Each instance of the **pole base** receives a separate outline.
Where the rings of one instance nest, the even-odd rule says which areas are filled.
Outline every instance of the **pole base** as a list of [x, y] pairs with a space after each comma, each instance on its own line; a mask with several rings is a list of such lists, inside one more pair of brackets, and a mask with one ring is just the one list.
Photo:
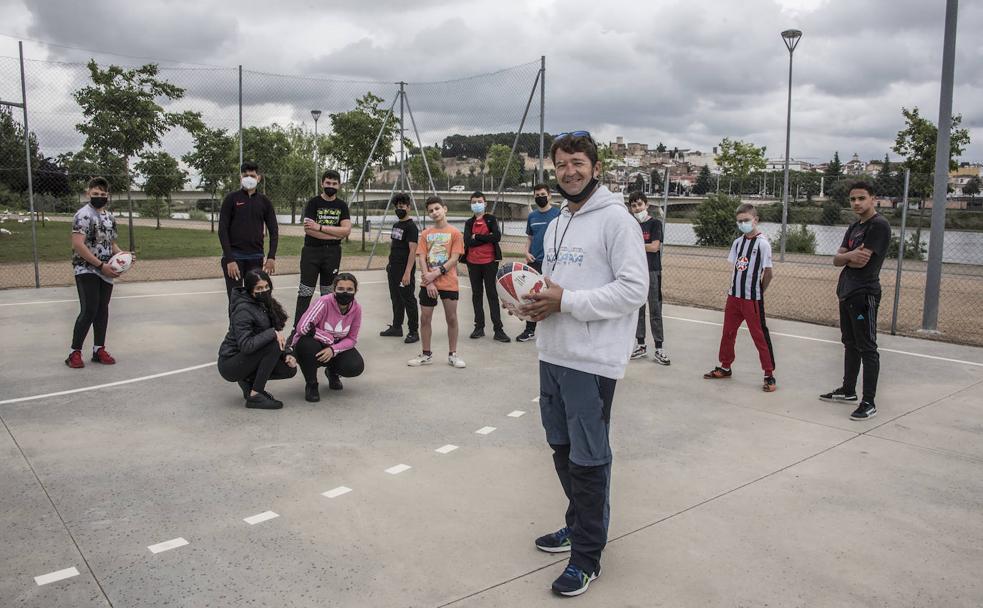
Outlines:
[[925, 329], [921, 328], [916, 330], [916, 334], [922, 337], [929, 338], [937, 338], [942, 336], [944, 333], [936, 329]]

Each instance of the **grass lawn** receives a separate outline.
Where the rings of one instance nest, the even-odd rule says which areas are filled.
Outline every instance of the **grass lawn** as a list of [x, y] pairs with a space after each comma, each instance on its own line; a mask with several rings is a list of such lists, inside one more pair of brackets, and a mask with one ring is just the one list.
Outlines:
[[[177, 228], [162, 228], [158, 230], [151, 227], [136, 226], [135, 231], [136, 252], [139, 259], [168, 259], [192, 257], [221, 257], [221, 250], [217, 235], [208, 231]], [[63, 222], [49, 222], [47, 226], [37, 225], [39, 252], [40, 261], [65, 261], [71, 258], [70, 224]], [[3, 224], [13, 235], [0, 235], [0, 263], [29, 262], [33, 260], [30, 224], [14, 224], [7, 222]], [[300, 255], [304, 237], [294, 236], [280, 236], [278, 248], [278, 256]], [[367, 255], [372, 243], [367, 244], [365, 254], [361, 250], [361, 242], [343, 243], [343, 256]], [[128, 249], [129, 233], [125, 223], [119, 223], [119, 245], [124, 249]], [[376, 256], [387, 257], [389, 252], [388, 242], [381, 241], [376, 250]]]

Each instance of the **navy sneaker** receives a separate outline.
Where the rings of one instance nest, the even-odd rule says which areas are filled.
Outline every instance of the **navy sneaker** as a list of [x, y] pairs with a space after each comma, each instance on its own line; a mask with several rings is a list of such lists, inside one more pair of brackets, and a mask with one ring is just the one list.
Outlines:
[[598, 578], [600, 574], [600, 567], [595, 573], [588, 573], [573, 564], [569, 564], [561, 575], [553, 582], [551, 587], [553, 592], [565, 596], [576, 596], [582, 594], [587, 591], [590, 582]]
[[535, 540], [535, 544], [537, 548], [545, 552], [554, 553], [567, 552], [571, 550], [570, 535], [570, 530], [567, 526], [557, 531], [540, 537]]
[[876, 416], [876, 407], [873, 402], [861, 401], [859, 405], [856, 409], [850, 416], [851, 420], [860, 421], [868, 420]]

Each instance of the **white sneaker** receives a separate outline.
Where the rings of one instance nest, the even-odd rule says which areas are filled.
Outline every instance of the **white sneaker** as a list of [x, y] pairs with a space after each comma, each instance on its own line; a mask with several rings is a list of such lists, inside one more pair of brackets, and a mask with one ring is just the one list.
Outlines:
[[455, 353], [448, 356], [448, 364], [455, 368], [461, 369], [466, 368], [466, 364], [464, 360], [458, 355]]
[[670, 366], [671, 362], [667, 352], [661, 349], [656, 349], [653, 356], [654, 362], [666, 366]]
[[630, 357], [631, 360], [635, 360], [640, 359], [646, 357], [647, 351], [647, 347], [644, 345], [637, 345], [633, 351]]
[[421, 354], [407, 362], [407, 365], [413, 367], [428, 365], [433, 364], [432, 355], [421, 353]]

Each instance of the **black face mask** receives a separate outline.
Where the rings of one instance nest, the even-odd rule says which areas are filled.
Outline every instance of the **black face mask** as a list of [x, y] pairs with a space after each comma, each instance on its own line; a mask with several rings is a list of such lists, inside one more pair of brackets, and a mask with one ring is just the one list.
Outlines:
[[354, 300], [356, 294], [349, 292], [335, 292], [335, 299], [337, 303], [341, 306], [347, 306], [351, 304]]
[[409, 212], [405, 209], [398, 208], [394, 211], [398, 219], [402, 220], [406, 218]]
[[561, 186], [557, 183], [557, 190], [565, 199], [572, 203], [578, 204], [588, 199], [598, 184], [598, 180], [592, 177], [586, 186], [579, 194], [573, 195], [569, 194], [563, 190]]
[[323, 190], [325, 196], [330, 197], [328, 198], [335, 196], [337, 194], [338, 190], [337, 188], [329, 187], [324, 187]]
[[269, 309], [272, 308], [272, 295], [271, 291], [267, 291], [254, 294], [253, 297], [256, 301], [264, 305]]
[[539, 207], [545, 208], [549, 203], [549, 198], [546, 196], [536, 196], [534, 200]]
[[97, 209], [101, 209], [108, 204], [108, 197], [90, 197], [90, 205]]

